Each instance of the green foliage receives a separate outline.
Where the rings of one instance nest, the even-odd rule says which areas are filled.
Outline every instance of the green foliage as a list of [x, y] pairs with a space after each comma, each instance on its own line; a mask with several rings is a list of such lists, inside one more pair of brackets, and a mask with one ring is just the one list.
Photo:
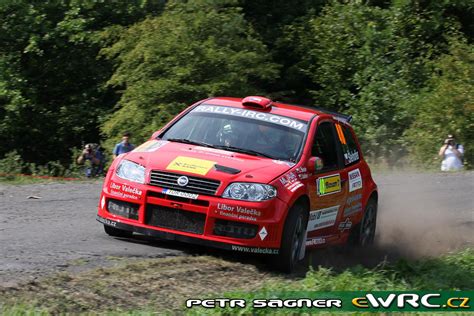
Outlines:
[[413, 97], [408, 104], [408, 106], [416, 105], [419, 109], [412, 125], [406, 132], [406, 138], [409, 144], [412, 155], [416, 160], [429, 166], [435, 164], [439, 165], [438, 151], [447, 135], [451, 133], [456, 135], [457, 141], [465, 146], [465, 162], [471, 167], [474, 163], [474, 46], [458, 39], [453, 39], [449, 54], [442, 55], [434, 64], [435, 71], [429, 82], [429, 86], [421, 93]]
[[271, 80], [276, 74], [276, 65], [270, 62], [268, 52], [251, 27], [245, 20], [240, 8], [235, 5], [236, 1], [212, 1], [196, 0], [184, 3], [180, 1], [170, 1], [162, 15], [155, 18], [149, 18], [127, 29], [115, 44], [102, 50], [103, 54], [115, 61], [117, 68], [109, 82], [112, 86], [123, 89], [117, 109], [104, 124], [103, 131], [109, 137], [119, 137], [124, 130], [129, 130], [141, 140], [148, 138], [151, 134], [192, 102], [211, 96], [220, 95], [242, 96], [262, 93], [257, 84], [259, 80]]
[[21, 158], [21, 157], [16, 151], [12, 151], [12, 152], [7, 153], [4, 158], [0, 160], [0, 176], [1, 178], [5, 178], [8, 180], [15, 178], [15, 175], [21, 174], [24, 163]]
[[0, 156], [14, 149], [27, 161], [45, 163], [51, 160], [59, 160], [66, 165], [69, 157], [69, 148], [81, 145], [81, 141], [90, 142], [99, 140], [99, 118], [110, 110], [117, 99], [111, 91], [102, 87], [112, 74], [112, 65], [106, 60], [98, 60], [97, 55], [102, 45], [95, 35], [96, 31], [111, 25], [125, 25], [144, 18], [145, 14], [156, 14], [163, 6], [162, 1], [140, 1], [121, 2], [93, 1], [1, 1], [0, 6], [0, 106]]
[[313, 98], [313, 102], [323, 107], [352, 114], [354, 118], [354, 124], [360, 136], [367, 153], [374, 158], [387, 157], [397, 158], [404, 153], [402, 134], [412, 121], [417, 108], [402, 108], [403, 101], [423, 87], [430, 74], [427, 62], [435, 53], [443, 49], [444, 41], [432, 41], [454, 27], [451, 22], [440, 19], [436, 20], [438, 12], [421, 11], [415, 4], [407, 4], [384, 8], [365, 5], [358, 2], [351, 2], [347, 4], [334, 4], [325, 7], [320, 16], [310, 15], [303, 22], [288, 26], [287, 32], [287, 42], [297, 42], [297, 50], [301, 57], [298, 67], [301, 74], [309, 79], [313, 84], [307, 87]]
[[[414, 162], [434, 165], [436, 148], [448, 129], [457, 134], [466, 148], [469, 167], [473, 162], [471, 78], [469, 73], [474, 35], [474, 2], [468, 0], [424, 1], [399, 0], [387, 1], [276, 0], [270, 3], [244, 0], [209, 0], [57, 1], [0, 1], [0, 80], [0, 158], [14, 149], [28, 163], [45, 164], [49, 161], [59, 161], [62, 166], [69, 166], [70, 148], [80, 147], [85, 143], [104, 141], [109, 150], [124, 130], [132, 131], [138, 144], [192, 102], [211, 96], [240, 96], [262, 94], [284, 101], [315, 105], [351, 114], [366, 155], [374, 161], [384, 157], [390, 166], [405, 161], [408, 153]], [[448, 42], [450, 38], [457, 38], [459, 45]]]

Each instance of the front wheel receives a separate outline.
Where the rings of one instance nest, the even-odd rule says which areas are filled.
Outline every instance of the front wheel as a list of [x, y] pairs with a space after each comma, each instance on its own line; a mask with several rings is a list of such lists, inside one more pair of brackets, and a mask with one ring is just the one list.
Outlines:
[[308, 212], [303, 205], [297, 204], [290, 209], [285, 224], [282, 239], [279, 255], [272, 261], [272, 266], [281, 271], [287, 273], [291, 273], [295, 268], [299, 260], [300, 252], [305, 241], [306, 231], [308, 219]]
[[109, 236], [127, 238], [132, 237], [133, 233], [131, 232], [119, 229], [106, 225], [104, 225], [104, 230]]
[[372, 245], [374, 243], [376, 227], [377, 211], [377, 201], [374, 199], [370, 199], [367, 204], [365, 209], [364, 216], [360, 224], [353, 228], [350, 235], [349, 240], [350, 244], [354, 246], [365, 247]]

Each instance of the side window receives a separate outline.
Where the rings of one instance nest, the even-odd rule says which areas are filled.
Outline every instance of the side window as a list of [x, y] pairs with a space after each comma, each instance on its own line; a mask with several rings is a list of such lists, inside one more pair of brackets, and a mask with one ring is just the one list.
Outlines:
[[337, 150], [333, 125], [331, 122], [322, 122], [317, 128], [315, 137], [313, 141], [312, 150], [312, 156], [316, 156], [322, 159], [323, 165], [322, 171], [324, 171], [338, 168], [338, 159]]
[[343, 153], [344, 161], [345, 166], [358, 162], [360, 160], [360, 156], [357, 144], [351, 131], [349, 127], [338, 123], [336, 123], [336, 130], [338, 134], [338, 137], [340, 141]]

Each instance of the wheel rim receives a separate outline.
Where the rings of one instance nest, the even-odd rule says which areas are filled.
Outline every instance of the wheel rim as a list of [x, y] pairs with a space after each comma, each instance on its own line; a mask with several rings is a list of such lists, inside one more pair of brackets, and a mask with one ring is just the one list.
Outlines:
[[363, 246], [369, 245], [373, 242], [375, 233], [376, 215], [375, 209], [373, 205], [369, 205], [366, 212], [361, 229], [361, 237], [360, 244]]
[[301, 242], [303, 231], [303, 226], [302, 224], [303, 220], [301, 214], [298, 218], [296, 223], [292, 241], [292, 262], [296, 262], [298, 257], [301, 246]]

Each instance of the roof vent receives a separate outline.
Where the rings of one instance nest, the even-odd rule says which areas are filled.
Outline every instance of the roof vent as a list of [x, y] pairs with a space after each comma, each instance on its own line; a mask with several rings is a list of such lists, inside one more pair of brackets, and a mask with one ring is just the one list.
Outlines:
[[247, 96], [242, 100], [242, 104], [243, 106], [259, 108], [264, 109], [270, 108], [272, 104], [273, 101], [267, 98], [259, 96]]

